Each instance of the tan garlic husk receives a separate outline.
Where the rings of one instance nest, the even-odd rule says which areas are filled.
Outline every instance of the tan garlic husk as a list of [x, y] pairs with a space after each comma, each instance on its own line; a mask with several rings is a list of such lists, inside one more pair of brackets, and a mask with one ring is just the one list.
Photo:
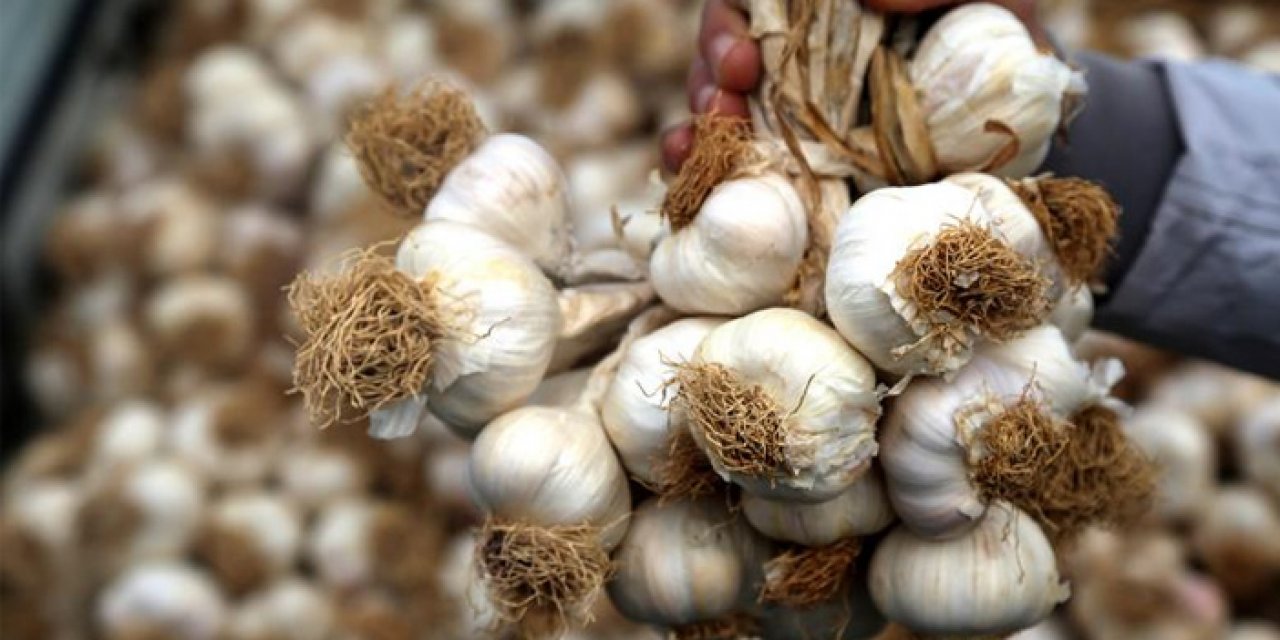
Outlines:
[[204, 562], [227, 593], [239, 596], [254, 591], [285, 575], [295, 564], [302, 539], [303, 525], [301, 515], [295, 507], [279, 497], [261, 491], [245, 491], [225, 495], [211, 505], [195, 543], [197, 556]]
[[105, 587], [98, 601], [95, 613], [96, 626], [109, 638], [146, 637], [182, 637], [194, 640], [214, 640], [218, 638], [227, 615], [227, 604], [224, 596], [209, 576], [194, 567], [173, 561], [138, 563]]
[[686, 626], [723, 620], [750, 610], [764, 577], [762, 567], [770, 552], [770, 545], [739, 517], [729, 511], [720, 497], [666, 500], [652, 498], [641, 504], [633, 515], [630, 529], [614, 555], [618, 569], [608, 586], [609, 596], [619, 612], [631, 620], [678, 630]]
[[585, 619], [613, 569], [607, 553], [618, 545], [630, 526], [630, 494], [625, 475], [590, 404], [574, 408], [525, 407], [509, 412], [485, 426], [472, 447], [469, 473], [474, 499], [488, 517], [478, 536], [476, 564], [490, 601], [501, 621], [533, 635], [561, 632]]
[[[949, 374], [967, 362], [976, 346], [989, 339], [1008, 340], [1042, 322], [1050, 313], [1052, 280], [1042, 270], [1039, 255], [1021, 252], [1019, 244], [1037, 244], [1005, 233], [1003, 221], [994, 217], [970, 190], [945, 182], [912, 187], [878, 190], [860, 198], [839, 222], [826, 271], [825, 302], [832, 321], [843, 337], [881, 369], [896, 376]], [[1022, 238], [1039, 238], [1029, 215], [1020, 222]]]
[[301, 345], [295, 377], [314, 421], [331, 425], [352, 413], [371, 415], [370, 434], [386, 439], [412, 434], [427, 409], [462, 434], [472, 437], [489, 420], [523, 402], [533, 391], [549, 366], [562, 325], [556, 290], [529, 259], [509, 245], [469, 225], [437, 219], [416, 227], [400, 244], [395, 263], [371, 250], [349, 256], [340, 273], [328, 277], [305, 273], [291, 286], [290, 303], [301, 320], [306, 339]]
[[974, 527], [960, 536], [939, 542], [918, 537], [903, 525], [896, 529], [875, 550], [870, 569], [870, 591], [879, 610], [890, 620], [899, 623], [918, 633], [953, 636], [1007, 634], [1034, 625], [1049, 615], [1055, 606], [1069, 598], [1070, 589], [1058, 573], [1054, 551], [1043, 531], [1031, 517], [1007, 503], [995, 503]]
[[1263, 601], [1274, 596], [1276, 587], [1280, 584], [1280, 509], [1268, 494], [1250, 485], [1226, 485], [1217, 490], [1195, 522], [1192, 544], [1212, 575], [1234, 599], [1246, 602]]
[[767, 309], [720, 325], [707, 334], [687, 362], [680, 365], [674, 379], [679, 385], [674, 404], [676, 411], [684, 412], [691, 435], [718, 475], [764, 497], [812, 502], [829, 500], [842, 492], [867, 471], [876, 452], [875, 423], [880, 414], [880, 399], [871, 365], [845, 343], [835, 331], [801, 311], [790, 309]]
[[886, 471], [888, 493], [897, 514], [915, 534], [936, 540], [958, 536], [980, 519], [994, 501], [1010, 501], [1045, 525], [1045, 533], [1055, 540], [1072, 537], [1089, 523], [1122, 524], [1144, 512], [1152, 486], [1150, 465], [1119, 424], [1121, 408], [1107, 400], [1107, 391], [1122, 373], [1117, 362], [1103, 362], [1092, 368], [1074, 359], [1063, 336], [1056, 328], [1046, 324], [1004, 344], [989, 343], [979, 348], [971, 361], [948, 382], [935, 379], [913, 381], [893, 404], [882, 425], [880, 458]]
[[278, 580], [235, 605], [226, 623], [226, 633], [230, 640], [249, 640], [266, 637], [280, 637], [292, 640], [321, 640], [332, 636], [335, 624], [334, 605], [327, 593], [300, 576], [290, 576]]
[[1249, 481], [1271, 494], [1275, 499], [1280, 500], [1280, 395], [1260, 405], [1241, 419], [1233, 433], [1237, 457], [1244, 475]]
[[1212, 498], [1217, 472], [1217, 447], [1212, 437], [1203, 424], [1181, 410], [1157, 405], [1143, 405], [1124, 423], [1127, 436], [1152, 460], [1158, 474], [1153, 512], [1165, 521], [1182, 522], [1194, 518], [1207, 507]]
[[743, 492], [741, 505], [743, 514], [752, 527], [772, 539], [813, 547], [825, 546], [847, 538], [868, 536], [885, 528], [896, 519], [884, 489], [884, 481], [878, 468], [864, 474], [847, 489], [830, 500], [817, 503], [806, 503], [766, 499], [749, 492]]
[[677, 390], [669, 383], [678, 365], [690, 358], [705, 336], [725, 321], [713, 318], [689, 318], [675, 321], [635, 340], [627, 347], [602, 403], [600, 415], [604, 428], [622, 463], [631, 476], [645, 486], [661, 488], [673, 479], [663, 475], [671, 471], [666, 465], [674, 438], [687, 429], [683, 414], [668, 410]]

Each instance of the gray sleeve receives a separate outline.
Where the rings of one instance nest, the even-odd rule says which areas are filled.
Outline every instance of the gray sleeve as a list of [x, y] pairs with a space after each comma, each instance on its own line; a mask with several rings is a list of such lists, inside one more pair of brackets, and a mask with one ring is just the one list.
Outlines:
[[1188, 64], [1145, 62], [1123, 63], [1098, 55], [1081, 55], [1090, 85], [1090, 104], [1071, 128], [1069, 144], [1053, 151], [1044, 169], [1097, 180], [1110, 190], [1122, 206], [1121, 237], [1107, 277], [1109, 294], [1101, 297], [1095, 325], [1141, 341], [1274, 377], [1280, 377], [1280, 79], [1224, 62]]

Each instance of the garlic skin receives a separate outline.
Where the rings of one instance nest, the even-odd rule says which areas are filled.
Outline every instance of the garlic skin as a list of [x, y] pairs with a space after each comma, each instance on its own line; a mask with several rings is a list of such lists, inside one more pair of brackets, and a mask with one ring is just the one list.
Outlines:
[[1269, 492], [1276, 500], [1280, 501], [1280, 394], [1267, 401], [1242, 419], [1235, 431], [1236, 452], [1246, 478], [1259, 487]]
[[1071, 592], [1058, 573], [1054, 552], [1043, 532], [1029, 516], [1006, 503], [996, 503], [966, 535], [944, 541], [931, 541], [916, 536], [906, 527], [898, 527], [880, 544], [872, 558], [869, 577], [871, 594], [879, 610], [890, 620], [903, 624], [918, 633], [948, 635], [1006, 634], [1031, 626], [1048, 616], [1057, 604], [1065, 601]]
[[917, 374], [939, 374], [954, 371], [970, 359], [974, 337], [967, 327], [954, 346], [943, 345], [943, 337], [929, 335], [929, 324], [916, 307], [899, 293], [893, 277], [898, 264], [913, 248], [931, 243], [944, 226], [964, 221], [990, 227], [991, 217], [972, 192], [948, 182], [913, 187], [880, 189], [861, 197], [839, 221], [826, 272], [825, 300], [832, 323], [844, 338], [880, 369], [898, 376]]
[[516, 134], [497, 134], [490, 137], [449, 172], [423, 213], [426, 220], [448, 220], [469, 224], [511, 244], [548, 273], [559, 274], [568, 256], [571, 237], [568, 226], [568, 182], [558, 164], [545, 149], [528, 137]]
[[762, 497], [810, 502], [833, 499], [866, 472], [877, 449], [874, 430], [881, 411], [874, 372], [870, 364], [829, 327], [801, 311], [790, 309], [767, 309], [720, 325], [705, 336], [689, 362], [694, 365], [717, 364], [736, 374], [746, 386], [758, 386], [780, 411], [788, 412], [780, 419], [787, 443], [783, 454], [791, 468], [786, 476], [762, 477], [729, 472], [717, 457], [709, 454], [703, 430], [691, 419], [689, 429], [719, 475]]
[[134, 186], [121, 199], [121, 208], [126, 224], [138, 226], [146, 230], [141, 246], [137, 247], [148, 273], [161, 278], [208, 268], [218, 250], [219, 213], [212, 202], [185, 182], [174, 178], [160, 178]]
[[298, 577], [288, 577], [280, 580], [263, 590], [251, 596], [232, 611], [227, 624], [227, 634], [231, 640], [253, 640], [261, 638], [278, 638], [282, 640], [324, 640], [331, 637], [335, 624], [333, 606], [327, 595], [307, 581]]
[[650, 279], [660, 298], [671, 307], [689, 313], [740, 315], [779, 303], [793, 284], [809, 241], [805, 209], [798, 193], [788, 180], [777, 174], [766, 174], [762, 176], [730, 180], [717, 186], [706, 199], [697, 215], [687, 228], [672, 231], [658, 243], [651, 256]]
[[334, 221], [360, 204], [372, 201], [374, 195], [361, 178], [356, 159], [340, 140], [332, 144], [324, 151], [319, 161], [318, 174], [312, 183], [308, 200], [310, 214], [322, 223]]
[[207, 575], [187, 565], [167, 562], [140, 564], [130, 569], [105, 588], [96, 611], [97, 622], [106, 637], [129, 637], [130, 633], [155, 633], [162, 636], [186, 638], [193, 640], [215, 640], [226, 617], [226, 603], [216, 587]]
[[[909, 65], [909, 72], [917, 93], [941, 174], [982, 170], [1013, 141], [1018, 154], [1004, 164], [991, 169], [1004, 177], [1026, 177], [1042, 163], [1051, 145], [1053, 133], [1064, 123], [1064, 103], [1084, 92], [1083, 75], [1049, 53], [1039, 51], [1020, 19], [1003, 7], [988, 3], [971, 3], [950, 10], [927, 31]], [[992, 121], [1002, 124], [1008, 133], [991, 131], [987, 126]]]
[[469, 471], [474, 499], [483, 510], [504, 520], [544, 526], [590, 524], [600, 529], [600, 542], [607, 551], [614, 548], [627, 530], [630, 507], [630, 494], [625, 475], [596, 417], [583, 411], [538, 407], [524, 407], [505, 414], [487, 425], [472, 446]]
[[310, 530], [305, 546], [305, 553], [314, 566], [319, 580], [330, 587], [339, 590], [352, 589], [371, 583], [374, 573], [374, 560], [371, 556], [369, 540], [375, 514], [375, 505], [363, 498], [353, 498], [333, 503], [322, 510]]
[[196, 58], [184, 79], [184, 89], [189, 99], [197, 103], [214, 101], [259, 90], [271, 83], [271, 73], [262, 57], [249, 47], [234, 45], [225, 45], [209, 49]]
[[274, 64], [286, 78], [298, 84], [305, 84], [307, 78], [328, 60], [345, 55], [358, 55], [367, 48], [366, 35], [359, 25], [324, 12], [310, 11], [289, 22], [269, 47]]
[[364, 493], [370, 484], [369, 473], [353, 455], [339, 448], [310, 445], [285, 451], [279, 457], [277, 469], [282, 493], [303, 509], [318, 509], [337, 501]]
[[1121, 25], [1119, 37], [1134, 58], [1146, 58], [1150, 57], [1179, 62], [1190, 62], [1205, 57], [1205, 50], [1193, 25], [1181, 15], [1173, 11], [1154, 11], [1133, 17]]
[[192, 275], [166, 282], [149, 299], [145, 309], [147, 325], [163, 347], [174, 353], [187, 355], [201, 364], [213, 366], [229, 366], [239, 362], [249, 355], [254, 339], [254, 307], [247, 292], [239, 282], [224, 276]]
[[879, 472], [873, 469], [863, 475], [846, 490], [830, 500], [819, 503], [805, 503], [769, 500], [748, 492], [742, 494], [742, 512], [754, 529], [773, 539], [814, 547], [825, 546], [844, 538], [866, 536], [882, 530], [894, 521], [895, 515], [892, 510]]
[[76, 515], [84, 499], [84, 490], [75, 483], [56, 480], [36, 480], [5, 487], [4, 518], [31, 535], [46, 547], [55, 558], [70, 560], [74, 557]]
[[1073, 344], [1082, 337], [1089, 328], [1093, 318], [1094, 310], [1094, 300], [1092, 294], [1087, 286], [1082, 285], [1066, 290], [1058, 300], [1049, 318], [1049, 322], [1059, 328], [1068, 342]]
[[213, 505], [209, 515], [210, 521], [215, 526], [243, 533], [258, 553], [257, 557], [264, 561], [269, 575], [281, 576], [295, 563], [302, 540], [302, 519], [292, 505], [271, 494], [263, 492], [252, 492], [229, 495]]
[[1166, 521], [1181, 521], [1193, 518], [1210, 503], [1216, 480], [1216, 449], [1213, 439], [1204, 426], [1187, 414], [1172, 408], [1155, 405], [1147, 405], [1137, 409], [1125, 423], [1125, 432], [1139, 448], [1152, 459], [1158, 470], [1156, 497], [1153, 512]]
[[[396, 256], [397, 267], [415, 278], [436, 277], [440, 300], [464, 304], [459, 338], [441, 341], [434, 353], [432, 380], [427, 389], [427, 407], [460, 435], [470, 438], [489, 420], [523, 402], [536, 388], [550, 362], [560, 330], [561, 320], [555, 289], [529, 260], [505, 243], [477, 229], [456, 222], [433, 221], [419, 226], [404, 239]], [[408, 398], [401, 403], [417, 402]]]
[[978, 348], [969, 364], [957, 371], [950, 383], [937, 379], [914, 380], [894, 402], [882, 423], [880, 434], [880, 459], [885, 468], [888, 493], [896, 513], [915, 534], [930, 539], [949, 538], [960, 534], [987, 511], [977, 487], [970, 483], [969, 461], [972, 453], [968, 444], [980, 433], [991, 413], [982, 409], [990, 402], [1002, 406], [1016, 401], [1026, 393], [1044, 402], [1053, 414], [1064, 419], [1082, 407], [1101, 400], [1120, 372], [1105, 365], [1093, 371], [1073, 358], [1066, 341], [1056, 328], [1046, 324], [1004, 344], [988, 343]]
[[1227, 485], [1217, 491], [1195, 523], [1193, 545], [1214, 576], [1235, 597], [1246, 599], [1268, 593], [1270, 587], [1280, 576], [1280, 511], [1266, 493], [1248, 485]]
[[178, 406], [173, 415], [168, 444], [175, 454], [205, 477], [217, 483], [240, 486], [251, 485], [263, 479], [270, 473], [280, 441], [279, 432], [270, 424], [257, 425], [260, 440], [230, 444], [222, 437], [218, 424], [218, 415], [221, 405], [227, 402], [225, 394], [209, 393], [202, 397], [198, 396]]
[[590, 367], [584, 367], [548, 376], [542, 381], [528, 399], [525, 405], [534, 406], [570, 408], [575, 405], [587, 384], [592, 371]]
[[165, 432], [168, 428], [164, 411], [158, 404], [145, 400], [129, 400], [116, 405], [100, 422], [94, 440], [90, 476], [106, 476], [118, 470], [144, 461], [158, 454], [165, 441]]
[[667, 410], [676, 389], [665, 386], [674, 374], [674, 365], [688, 360], [708, 333], [723, 324], [725, 320], [708, 318], [690, 318], [676, 321], [636, 340], [627, 348], [603, 401], [600, 415], [605, 431], [629, 474], [643, 484], [656, 487], [660, 480], [653, 467], [666, 456], [671, 436], [676, 430], [685, 428], [684, 422]]
[[441, 65], [436, 53], [437, 36], [435, 23], [424, 15], [416, 12], [404, 11], [380, 26], [381, 32], [377, 35], [375, 46], [378, 56], [387, 66], [398, 83], [407, 85], [420, 78]]
[[632, 517], [631, 528], [614, 555], [618, 569], [607, 588], [613, 603], [624, 616], [634, 621], [669, 627], [717, 619], [753, 605], [763, 578], [763, 564], [770, 550], [767, 542], [726, 508], [722, 499], [676, 500], [665, 502], [653, 497], [638, 507]]
[[862, 574], [854, 576], [834, 599], [806, 608], [794, 608], [775, 605], [767, 606], [761, 614], [764, 638], [771, 640], [811, 640], [815, 638], [828, 638], [832, 640], [867, 640], [881, 637], [887, 622], [872, 600], [864, 570], [854, 568]]
[[116, 557], [107, 560], [127, 565], [144, 560], [176, 558], [185, 552], [195, 532], [204, 502], [204, 488], [196, 475], [186, 466], [178, 462], [164, 459], [153, 459], [127, 472], [120, 485], [120, 497], [138, 510], [140, 516], [138, 525]]

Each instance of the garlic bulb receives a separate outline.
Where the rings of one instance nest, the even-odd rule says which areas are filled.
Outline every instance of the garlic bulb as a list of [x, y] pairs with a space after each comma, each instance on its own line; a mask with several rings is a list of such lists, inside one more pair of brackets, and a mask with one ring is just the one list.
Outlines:
[[1268, 17], [1266, 10], [1254, 5], [1242, 2], [1220, 3], [1210, 15], [1206, 30], [1209, 47], [1218, 55], [1233, 56], [1248, 48], [1253, 43], [1265, 36]]
[[629, 532], [614, 555], [618, 568], [608, 587], [610, 598], [620, 612], [632, 620], [668, 628], [718, 620], [753, 605], [763, 578], [762, 565], [769, 552], [769, 545], [742, 520], [729, 512], [721, 498], [663, 501], [652, 497], [635, 510]]
[[688, 362], [678, 368], [677, 410], [687, 413], [690, 432], [719, 475], [763, 497], [815, 502], [835, 497], [866, 472], [877, 449], [874, 433], [880, 407], [872, 367], [833, 330], [803, 312], [787, 309], [767, 309], [723, 324], [706, 335]]
[[813, 504], [768, 500], [746, 491], [742, 496], [742, 510], [748, 522], [758, 531], [773, 539], [814, 547], [825, 546], [845, 538], [866, 536], [878, 532], [892, 523], [895, 517], [885, 493], [884, 482], [878, 471], [873, 469], [863, 475], [846, 490], [828, 501]]
[[550, 362], [562, 321], [554, 288], [529, 260], [510, 246], [470, 226], [437, 219], [418, 226], [401, 242], [395, 265], [369, 251], [347, 262], [346, 272], [326, 278], [306, 274], [293, 284], [289, 299], [308, 337], [300, 350], [294, 374], [315, 423], [331, 423], [340, 419], [344, 410], [371, 413], [370, 433], [380, 438], [399, 437], [413, 432], [426, 408], [467, 438], [492, 418], [521, 403], [533, 392]]
[[797, 191], [784, 177], [774, 174], [730, 180], [715, 187], [690, 220], [682, 222], [667, 220], [671, 227], [670, 234], [659, 241], [651, 256], [650, 275], [653, 286], [665, 303], [687, 313], [738, 315], [779, 303], [795, 281], [809, 239], [804, 206]]
[[357, 55], [363, 52], [368, 44], [366, 34], [358, 25], [325, 12], [312, 11], [299, 16], [288, 23], [271, 45], [270, 50], [273, 61], [287, 79], [299, 84], [304, 84], [307, 78], [328, 60], [345, 55]]
[[1033, 625], [1048, 616], [1056, 605], [1067, 599], [1070, 590], [1058, 573], [1054, 552], [1040, 527], [1026, 514], [1008, 504], [998, 503], [988, 510], [975, 527], [959, 537], [944, 541], [933, 541], [918, 537], [906, 527], [896, 528], [877, 548], [870, 567], [870, 591], [879, 610], [889, 619], [902, 624], [918, 633], [956, 635], [1007, 634]]
[[337, 447], [307, 445], [285, 451], [280, 455], [278, 469], [281, 491], [293, 502], [306, 509], [317, 509], [336, 501], [366, 492], [370, 482], [370, 472], [353, 454]]
[[1275, 394], [1277, 388], [1274, 382], [1228, 369], [1212, 363], [1191, 361], [1171, 368], [1150, 388], [1148, 402], [1165, 406], [1184, 412], [1196, 420], [1213, 435], [1223, 435], [1246, 414]]
[[1280, 500], [1280, 394], [1253, 410], [1241, 421], [1235, 431], [1236, 452], [1246, 478], [1259, 487], [1269, 492], [1275, 499]]
[[40, 480], [6, 488], [4, 512], [6, 520], [30, 535], [56, 559], [60, 558], [69, 561], [74, 557], [74, 546], [77, 542], [75, 529], [77, 514], [85, 498], [83, 489], [75, 483], [59, 480]]
[[582, 410], [524, 406], [502, 416], [487, 425], [472, 446], [470, 475], [475, 502], [489, 515], [477, 542], [478, 566], [499, 619], [524, 629], [561, 629], [585, 616], [599, 593], [610, 568], [607, 552], [617, 546], [629, 526], [630, 494], [625, 475], [595, 415]]
[[179, 557], [187, 548], [196, 530], [204, 498], [204, 488], [195, 474], [187, 467], [175, 461], [161, 458], [150, 460], [125, 472], [90, 496], [80, 512], [77, 524], [81, 544], [90, 550], [92, 561], [110, 566], [125, 566], [139, 561]]
[[1206, 504], [1195, 525], [1193, 544], [1213, 576], [1237, 599], [1268, 598], [1274, 595], [1274, 586], [1280, 578], [1280, 510], [1265, 493], [1247, 485], [1221, 487]]
[[309, 532], [305, 551], [306, 555], [314, 565], [317, 576], [324, 584], [337, 589], [351, 589], [368, 584], [373, 580], [374, 568], [369, 546], [369, 532], [376, 512], [375, 505], [364, 499], [354, 498], [336, 501], [323, 509]]
[[99, 602], [96, 615], [98, 625], [106, 637], [115, 638], [140, 637], [179, 637], [194, 640], [213, 640], [218, 637], [225, 619], [227, 606], [221, 593], [205, 574], [186, 565], [168, 562], [144, 563], [133, 567], [106, 587]]
[[[1126, 442], [1113, 411], [1100, 405], [1120, 372], [1104, 363], [1092, 370], [1075, 360], [1059, 330], [1046, 324], [1004, 344], [989, 343], [979, 347], [971, 361], [948, 382], [934, 379], [914, 381], [895, 401], [882, 426], [880, 456], [886, 470], [887, 488], [896, 513], [914, 533], [930, 539], [956, 536], [983, 515], [990, 499], [1004, 497], [1040, 520], [1053, 522], [1052, 535], [1071, 535], [1089, 522], [1127, 519], [1142, 508], [1150, 488], [1145, 459]], [[1101, 470], [1082, 471], [1073, 446]], [[1022, 472], [1026, 465], [1038, 470], [1033, 476]]]
[[435, 24], [425, 16], [417, 12], [405, 11], [400, 13], [380, 27], [381, 31], [377, 34], [375, 46], [380, 57], [390, 70], [397, 82], [407, 84], [423, 76], [440, 65], [436, 52], [438, 37]]
[[938, 172], [944, 175], [965, 171], [992, 171], [1002, 176], [1017, 177], [1028, 175], [1038, 167], [1047, 155], [1053, 134], [1072, 116], [1072, 106], [1084, 93], [1082, 74], [1038, 47], [1020, 20], [1006, 8], [992, 3], [973, 3], [951, 9], [926, 32], [909, 63], [909, 74], [918, 94], [920, 112], [925, 122]]
[[376, 501], [358, 497], [335, 502], [325, 508], [308, 534], [304, 552], [325, 584], [337, 590], [350, 590], [364, 588], [377, 584], [400, 590], [413, 591], [426, 587], [436, 570], [436, 550], [439, 546], [441, 533], [438, 522], [419, 517], [404, 503]]
[[1145, 454], [1151, 458], [1158, 471], [1158, 482], [1154, 511], [1165, 520], [1182, 521], [1195, 517], [1211, 500], [1217, 471], [1216, 448], [1212, 438], [1204, 426], [1188, 415], [1175, 409], [1154, 405], [1147, 405], [1139, 408], [1125, 423], [1126, 433]]
[[267, 391], [247, 385], [240, 388], [216, 388], [198, 395], [179, 405], [174, 414], [169, 444], [175, 454], [201, 472], [202, 476], [219, 484], [246, 485], [258, 482], [269, 474], [281, 443], [281, 435], [275, 422], [282, 418], [277, 399]]
[[314, 69], [306, 79], [305, 88], [307, 100], [318, 135], [326, 139], [340, 137], [347, 125], [347, 121], [355, 106], [373, 96], [390, 82], [389, 73], [379, 61], [365, 54], [345, 54], [331, 57]]
[[1180, 62], [1189, 62], [1203, 58], [1205, 54], [1204, 47], [1194, 27], [1185, 17], [1173, 11], [1154, 11], [1128, 19], [1121, 27], [1119, 37], [1131, 55], [1138, 58], [1151, 57]]
[[184, 80], [184, 88], [189, 99], [194, 103], [205, 103], [225, 99], [229, 96], [237, 96], [256, 91], [271, 84], [271, 73], [262, 58], [250, 48], [236, 45], [226, 45], [208, 49], [195, 59]]
[[239, 282], [223, 276], [193, 275], [165, 282], [149, 299], [145, 310], [147, 325], [164, 349], [173, 354], [212, 368], [234, 367], [248, 356], [253, 345], [255, 312], [247, 292]]
[[185, 182], [170, 178], [161, 178], [137, 185], [126, 192], [121, 201], [121, 208], [127, 224], [141, 226], [145, 231], [141, 246], [136, 248], [141, 254], [148, 273], [162, 277], [204, 269], [211, 263], [217, 251], [219, 221], [216, 208], [205, 196]]
[[850, 343], [879, 368], [899, 376], [949, 373], [964, 364], [981, 338], [1009, 339], [1039, 323], [1048, 313], [1047, 282], [1030, 255], [1023, 256], [995, 230], [999, 228], [974, 193], [947, 182], [915, 187], [879, 190], [860, 198], [839, 222], [826, 273], [825, 300], [833, 324]]
[[364, 182], [354, 157], [342, 143], [334, 143], [325, 150], [320, 159], [318, 173], [313, 181], [308, 199], [310, 215], [322, 222], [329, 222], [338, 219], [341, 215], [370, 200], [374, 195]]
[[[865, 575], [858, 575], [855, 579], [849, 580], [835, 599], [809, 607], [788, 607], [775, 605], [767, 606], [761, 614], [763, 637], [773, 640], [809, 640], [816, 637], [827, 638], [834, 640], [863, 640], [885, 637], [880, 634], [885, 630], [886, 621], [872, 600]], [[860, 567], [853, 571], [864, 572]]]
[[278, 581], [239, 604], [231, 613], [227, 625], [227, 636], [232, 640], [254, 640], [266, 637], [288, 640], [324, 640], [331, 637], [335, 625], [333, 605], [327, 595], [304, 579], [297, 577], [289, 577]]
[[725, 321], [719, 319], [691, 318], [676, 321], [637, 339], [627, 348], [603, 401], [600, 415], [605, 430], [627, 471], [638, 481], [654, 488], [663, 484], [660, 471], [662, 461], [666, 458], [673, 433], [686, 428], [679, 415], [674, 415], [667, 410], [676, 390], [667, 385], [679, 363], [688, 360], [706, 335]]
[[108, 476], [122, 469], [141, 462], [158, 454], [164, 444], [165, 432], [168, 427], [165, 413], [158, 404], [144, 400], [129, 400], [117, 405], [103, 417], [96, 430], [91, 457], [90, 477], [97, 475]]
[[578, 400], [587, 383], [592, 371], [591, 367], [583, 367], [546, 377], [529, 397], [526, 403], [529, 406], [558, 407], [567, 408], [572, 407]]
[[90, 381], [92, 395], [99, 400], [109, 402], [143, 394], [149, 390], [155, 382], [158, 360], [148, 347], [144, 337], [135, 324], [126, 318], [107, 318], [89, 334], [88, 354]]
[[1049, 322], [1058, 328], [1069, 342], [1074, 343], [1082, 336], [1089, 327], [1092, 321], [1094, 310], [1094, 303], [1093, 296], [1088, 287], [1082, 285], [1067, 290], [1058, 300], [1049, 318]]
[[257, 589], [286, 573], [295, 564], [302, 537], [302, 519], [293, 506], [273, 495], [262, 492], [246, 492], [225, 496], [212, 505], [203, 529], [196, 544], [198, 555], [208, 564], [216, 578], [228, 593], [240, 595]]

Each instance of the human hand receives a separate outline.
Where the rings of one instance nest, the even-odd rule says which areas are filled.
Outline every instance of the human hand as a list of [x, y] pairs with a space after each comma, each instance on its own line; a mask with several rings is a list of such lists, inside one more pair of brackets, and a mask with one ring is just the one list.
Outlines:
[[[762, 71], [759, 46], [749, 35], [747, 16], [735, 0], [707, 0], [703, 12], [697, 52], [686, 82], [690, 111], [695, 114], [713, 113], [742, 117], [748, 117], [747, 96], [758, 85]], [[690, 153], [694, 138], [691, 123], [684, 122], [663, 133], [661, 144], [663, 166], [670, 172], [677, 172]], [[915, 13], [935, 8], [962, 3], [967, 0], [862, 0], [868, 8], [884, 12]], [[1037, 18], [1035, 0], [995, 0], [991, 3], [1006, 7], [1024, 23], [1035, 41], [1044, 42], [1044, 31]]]

